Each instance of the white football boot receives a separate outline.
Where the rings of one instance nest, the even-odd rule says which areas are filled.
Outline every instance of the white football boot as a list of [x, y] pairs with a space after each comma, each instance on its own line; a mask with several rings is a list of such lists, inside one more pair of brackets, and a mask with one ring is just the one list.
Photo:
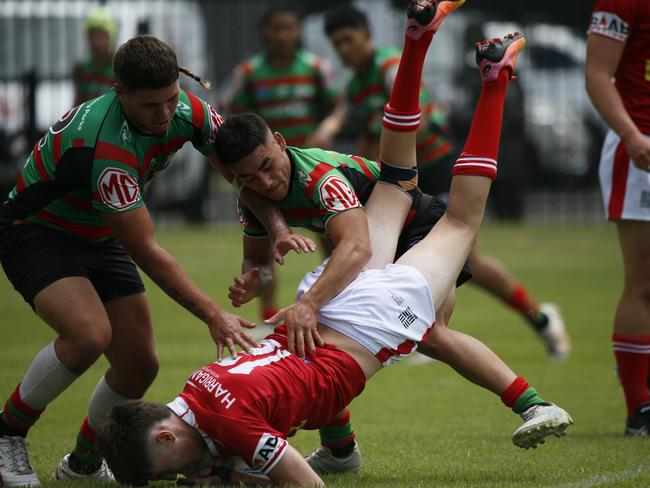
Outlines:
[[349, 473], [358, 474], [362, 461], [360, 450], [356, 442], [353, 451], [347, 456], [343, 458], [339, 458], [334, 456], [329, 448], [321, 446], [307, 457], [305, 459], [315, 472], [320, 475], [335, 473]]
[[559, 437], [565, 436], [567, 427], [573, 424], [573, 420], [569, 414], [561, 408], [551, 403], [545, 403], [532, 406], [520, 414], [524, 422], [512, 435], [512, 440], [515, 445], [522, 448], [536, 448], [538, 444], [543, 444], [547, 436], [552, 435]]
[[550, 359], [558, 360], [562, 360], [567, 358], [571, 349], [571, 342], [558, 306], [552, 303], [542, 303], [539, 307], [540, 312], [544, 313], [548, 319], [548, 324], [545, 329], [541, 331], [540, 336], [544, 342]]
[[0, 486], [19, 487], [32, 487], [41, 486], [38, 478], [32, 467], [26, 443], [24, 437], [14, 436], [0, 436]]
[[109, 481], [115, 481], [114, 476], [107, 464], [106, 461], [102, 461], [101, 466], [94, 472], [87, 474], [78, 473], [70, 468], [69, 459], [70, 454], [66, 454], [61, 461], [60, 461], [54, 474], [55, 479], [60, 480], [85, 479], [89, 479]]

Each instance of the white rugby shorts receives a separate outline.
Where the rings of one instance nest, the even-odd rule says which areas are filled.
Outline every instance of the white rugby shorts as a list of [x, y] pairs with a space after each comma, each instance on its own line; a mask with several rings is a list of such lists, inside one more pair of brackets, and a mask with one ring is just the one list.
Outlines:
[[627, 220], [650, 221], [650, 173], [637, 168], [629, 157], [625, 148], [620, 138], [615, 132], [610, 130], [607, 134], [602, 149], [599, 170], [600, 183], [606, 213], [609, 220]]
[[[321, 308], [317, 318], [319, 322], [337, 331], [359, 343], [375, 355], [384, 366], [388, 366], [413, 352], [419, 343], [425, 339], [435, 322], [435, 311], [428, 283], [422, 274], [411, 266], [396, 264], [389, 264], [383, 269], [363, 270], [348, 286]], [[327, 261], [305, 276], [298, 287], [296, 299], [300, 298], [315, 282], [321, 274]]]

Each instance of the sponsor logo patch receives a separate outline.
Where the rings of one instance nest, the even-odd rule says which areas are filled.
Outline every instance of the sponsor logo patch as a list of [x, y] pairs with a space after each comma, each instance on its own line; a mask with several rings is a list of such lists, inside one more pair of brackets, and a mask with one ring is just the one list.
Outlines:
[[130, 207], [139, 201], [140, 193], [137, 181], [133, 176], [123, 169], [115, 168], [107, 168], [101, 173], [98, 183], [98, 189], [102, 203], [116, 210], [123, 210]]
[[593, 13], [590, 25], [589, 32], [600, 34], [624, 42], [630, 34], [630, 25], [614, 13], [599, 11]]
[[416, 314], [408, 307], [400, 313], [398, 318], [406, 330], [418, 319]]
[[75, 117], [79, 112], [82, 105], [78, 105], [80, 106], [75, 107], [69, 111], [64, 114], [61, 118], [50, 127], [49, 131], [53, 134], [57, 134], [65, 130], [73, 121]]
[[286, 440], [268, 433], [264, 433], [261, 437], [255, 450], [253, 457], [253, 467], [261, 469], [265, 471], [273, 467], [280, 458], [282, 453], [286, 447]]
[[321, 201], [326, 210], [330, 211], [339, 212], [354, 208], [360, 207], [360, 203], [355, 192], [350, 186], [348, 182], [339, 176], [331, 175], [326, 178], [321, 184], [319, 188], [319, 192]]

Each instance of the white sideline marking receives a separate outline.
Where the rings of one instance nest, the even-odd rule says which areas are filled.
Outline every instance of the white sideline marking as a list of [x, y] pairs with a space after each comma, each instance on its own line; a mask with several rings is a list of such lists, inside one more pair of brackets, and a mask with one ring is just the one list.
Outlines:
[[557, 485], [553, 488], [587, 488], [594, 487], [615, 482], [620, 482], [629, 480], [635, 478], [644, 473], [650, 472], [647, 466], [638, 466], [638, 468], [621, 471], [595, 475], [590, 478], [577, 482]]

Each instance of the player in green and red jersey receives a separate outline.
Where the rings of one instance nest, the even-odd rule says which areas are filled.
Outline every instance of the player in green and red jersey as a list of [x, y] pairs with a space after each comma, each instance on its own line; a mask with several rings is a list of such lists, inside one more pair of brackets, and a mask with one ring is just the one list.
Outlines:
[[[342, 7], [326, 13], [325, 30], [343, 63], [354, 71], [347, 88], [348, 110], [354, 115], [356, 126], [362, 129], [360, 153], [372, 159], [376, 158], [384, 103], [388, 100], [401, 54], [393, 48], [375, 47], [372, 41], [367, 15], [354, 7]], [[549, 357], [553, 359], [565, 359], [570, 351], [570, 341], [557, 305], [550, 303], [538, 303], [501, 262], [491, 257], [482, 255], [476, 245], [468, 260], [472, 268], [473, 282], [501, 300], [524, 317], [544, 343]], [[419, 186], [425, 192], [445, 200], [449, 190], [451, 158], [454, 152], [447, 136], [443, 115], [437, 110], [428, 95], [421, 88], [420, 101], [424, 114], [429, 113], [427, 123], [421, 125], [418, 134], [417, 156], [420, 173]], [[335, 120], [343, 112], [337, 111], [328, 123], [333, 126], [341, 126], [341, 120]]]
[[74, 107], [93, 98], [100, 96], [110, 90], [113, 86], [114, 81], [113, 60], [118, 31], [117, 21], [113, 18], [105, 7], [99, 7], [90, 12], [84, 23], [84, 27], [90, 53], [89, 57], [77, 63], [74, 68], [73, 77], [75, 92]]
[[[94, 391], [73, 452], [62, 460], [55, 474], [58, 479], [83, 476], [101, 478], [110, 477], [94, 444], [95, 431], [108, 409], [124, 399], [142, 397], [158, 370], [149, 306], [134, 262], [177, 302], [205, 322], [221, 356], [225, 346], [233, 353], [236, 344], [247, 350], [256, 343], [240, 329], [254, 324], [225, 311], [194, 283], [174, 258], [155, 242], [152, 223], [142, 197], [145, 184], [169, 164], [176, 151], [189, 141], [219, 168], [212, 143], [223, 119], [207, 103], [179, 88], [179, 71], [200, 79], [178, 64], [173, 49], [153, 37], [139, 36], [122, 45], [115, 55], [116, 88], [71, 110], [55, 123], [35, 146], [6, 202], [0, 206], [0, 260], [9, 280], [40, 317], [57, 332], [58, 338], [40, 351], [0, 413], [0, 458], [2, 484], [10, 486], [38, 485], [38, 480], [29, 463], [24, 437], [46, 407], [104, 353], [111, 366]], [[254, 206], [285, 248], [304, 246], [303, 239], [291, 235], [278, 212], [251, 194]]]
[[[333, 135], [326, 125], [319, 123], [334, 110], [337, 91], [333, 85], [334, 71], [328, 61], [300, 47], [301, 30], [299, 13], [294, 9], [284, 6], [271, 8], [263, 16], [260, 23], [262, 38], [266, 50], [245, 61], [235, 68], [230, 85], [224, 97], [224, 110], [229, 113], [254, 112], [263, 117], [275, 131], [279, 131], [290, 145], [305, 147], [317, 146], [326, 148], [331, 145]], [[277, 312], [274, 286], [261, 297], [262, 319], [268, 318]]]

